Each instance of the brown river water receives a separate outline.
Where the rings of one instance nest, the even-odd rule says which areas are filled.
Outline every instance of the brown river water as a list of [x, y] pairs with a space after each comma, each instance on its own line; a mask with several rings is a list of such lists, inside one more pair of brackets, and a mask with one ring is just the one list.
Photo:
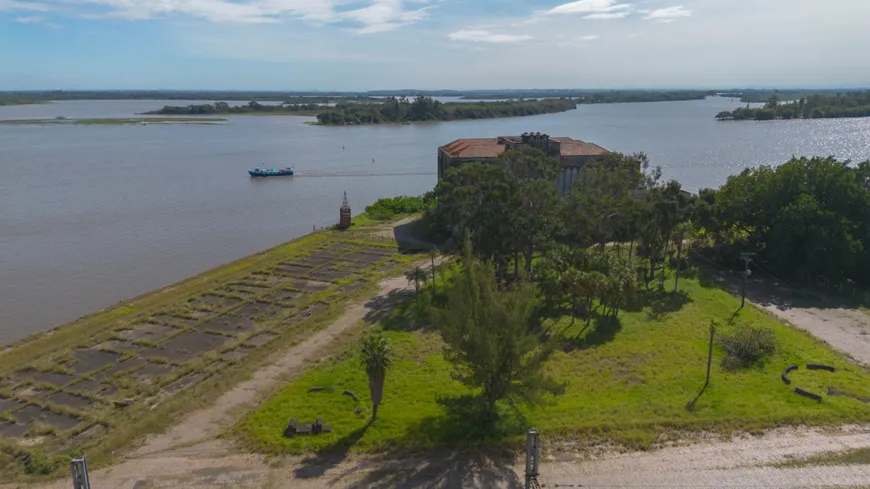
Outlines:
[[[592, 141], [612, 150], [647, 153], [668, 178], [678, 178], [688, 190], [721, 185], [728, 176], [752, 165], [781, 163], [793, 155], [829, 155], [856, 160], [870, 158], [870, 119], [756, 122], [715, 122], [715, 113], [739, 105], [734, 100], [715, 98], [703, 101], [583, 106], [566, 113], [518, 118], [408, 125], [325, 127], [304, 125], [311, 118], [238, 116], [221, 125], [43, 126], [0, 126], [0, 345], [69, 321], [90, 312], [300, 236], [317, 227], [337, 222], [342, 192], [346, 191], [355, 214], [380, 197], [421, 194], [436, 185], [436, 148], [460, 137], [488, 137], [534, 131]], [[0, 119], [69, 117], [128, 117], [166, 105], [183, 105], [183, 101], [80, 101], [28, 106], [0, 107]], [[289, 178], [250, 179], [245, 170], [255, 166], [295, 166], [298, 176]]]

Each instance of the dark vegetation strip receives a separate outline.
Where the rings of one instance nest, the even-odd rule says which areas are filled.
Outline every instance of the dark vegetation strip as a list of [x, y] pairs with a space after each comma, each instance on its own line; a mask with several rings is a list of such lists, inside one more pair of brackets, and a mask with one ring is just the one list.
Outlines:
[[870, 117], [870, 90], [861, 92], [850, 92], [831, 94], [814, 94], [797, 98], [788, 99], [776, 94], [770, 96], [765, 102], [763, 107], [756, 108], [748, 107], [735, 109], [734, 111], [723, 111], [716, 115], [716, 119], [721, 121], [730, 120], [755, 120], [760, 121], [782, 119], [810, 119], [833, 118]]

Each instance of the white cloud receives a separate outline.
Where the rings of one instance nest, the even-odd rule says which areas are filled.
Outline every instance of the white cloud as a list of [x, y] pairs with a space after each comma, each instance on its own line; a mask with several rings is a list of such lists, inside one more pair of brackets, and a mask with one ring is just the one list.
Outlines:
[[559, 5], [545, 12], [550, 15], [573, 14], [589, 14], [610, 13], [618, 11], [630, 10], [631, 6], [627, 4], [620, 4], [615, 0], [579, 0]]
[[552, 40], [543, 42], [545, 44], [562, 47], [573, 47], [585, 43], [599, 39], [599, 35], [568, 36], [560, 35], [553, 38]]
[[20, 17], [15, 19], [16, 22], [26, 24], [38, 24], [54, 28], [58, 28], [58, 25], [50, 21], [44, 17], [38, 16], [30, 16], [26, 17]]
[[426, 16], [428, 7], [415, 10], [404, 10], [403, 0], [373, 0], [369, 6], [362, 8], [345, 12], [340, 15], [341, 18], [355, 21], [364, 24], [363, 28], [357, 30], [358, 33], [367, 34], [389, 31], [421, 20]]
[[[47, 4], [61, 5], [81, 16], [94, 19], [112, 17], [130, 20], [144, 20], [177, 15], [183, 15], [201, 19], [214, 23], [255, 24], [282, 23], [290, 19], [300, 19], [316, 24], [322, 24], [346, 21], [362, 25], [357, 32], [364, 33], [383, 32], [416, 22], [424, 18], [431, 6], [413, 9], [406, 9], [406, 3], [430, 3], [425, 0], [45, 0]], [[25, 8], [36, 9], [39, 4], [17, 0], [0, 0], [0, 10], [13, 8], [20, 9]], [[359, 4], [356, 9], [341, 11], [336, 8], [351, 4]]]
[[12, 0], [0, 0], [0, 11], [14, 11], [18, 10], [41, 11], [43, 12], [51, 10], [50, 6], [44, 3]]
[[582, 18], [586, 19], [599, 20], [604, 20], [619, 19], [624, 18], [630, 15], [630, 11], [625, 10], [618, 12], [603, 12], [587, 15]]
[[458, 41], [475, 42], [492, 43], [496, 44], [507, 43], [515, 43], [532, 40], [533, 36], [528, 35], [502, 34], [493, 33], [487, 30], [480, 29], [476, 30], [462, 30], [450, 33], [448, 36], [451, 40]]
[[684, 7], [682, 6], [674, 6], [650, 11], [645, 17], [645, 19], [652, 20], [657, 20], [663, 22], [670, 22], [678, 18], [691, 16], [692, 12]]

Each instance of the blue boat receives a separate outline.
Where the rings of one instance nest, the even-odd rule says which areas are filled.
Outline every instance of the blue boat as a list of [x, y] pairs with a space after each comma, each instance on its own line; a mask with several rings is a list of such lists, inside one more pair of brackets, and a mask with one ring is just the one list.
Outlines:
[[290, 176], [294, 175], [294, 168], [266, 169], [257, 167], [257, 168], [247, 171], [251, 177], [259, 177], [282, 176]]

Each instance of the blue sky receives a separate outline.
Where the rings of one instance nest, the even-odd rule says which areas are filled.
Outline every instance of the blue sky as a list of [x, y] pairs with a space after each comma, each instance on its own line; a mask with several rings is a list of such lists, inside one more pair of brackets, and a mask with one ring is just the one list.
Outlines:
[[0, 0], [0, 89], [170, 88], [174, 89], [355, 90], [410, 88], [590, 88], [788, 86], [870, 86], [870, 63], [865, 53], [870, 44], [870, 0], [582, 0], [571, 2], [556, 0]]

